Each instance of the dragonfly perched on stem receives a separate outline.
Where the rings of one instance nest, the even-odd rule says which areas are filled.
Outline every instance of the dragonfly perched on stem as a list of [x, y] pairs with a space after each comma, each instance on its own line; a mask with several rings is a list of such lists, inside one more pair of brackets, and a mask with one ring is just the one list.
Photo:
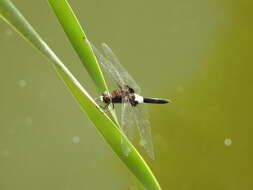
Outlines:
[[[105, 104], [104, 109], [108, 108], [108, 105], [112, 104], [114, 109], [114, 104], [121, 103], [120, 127], [123, 132], [127, 135], [130, 140], [133, 140], [133, 129], [137, 127], [140, 138], [140, 145], [143, 146], [148, 155], [152, 159], [154, 159], [154, 153], [151, 132], [150, 124], [148, 116], [147, 108], [143, 105], [137, 105], [143, 103], [164, 104], [171, 101], [166, 99], [151, 98], [147, 98], [140, 95], [141, 91], [140, 88], [132, 77], [120, 63], [118, 59], [108, 45], [104, 43], [100, 46], [102, 46], [103, 54], [97, 50], [95, 46], [91, 44], [92, 49], [96, 56], [99, 63], [102, 67], [103, 71], [107, 78], [111, 79], [113, 83], [117, 84], [118, 89], [114, 90], [111, 92], [104, 92], [100, 95], [98, 99]], [[124, 152], [127, 154], [130, 153], [122, 146]]]

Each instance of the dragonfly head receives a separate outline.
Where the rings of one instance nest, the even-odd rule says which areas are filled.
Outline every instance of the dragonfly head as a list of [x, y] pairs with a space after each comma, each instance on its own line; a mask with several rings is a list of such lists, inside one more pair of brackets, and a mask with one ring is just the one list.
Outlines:
[[110, 93], [106, 92], [103, 92], [100, 97], [99, 97], [101, 101], [107, 104], [109, 104], [111, 101], [111, 97]]

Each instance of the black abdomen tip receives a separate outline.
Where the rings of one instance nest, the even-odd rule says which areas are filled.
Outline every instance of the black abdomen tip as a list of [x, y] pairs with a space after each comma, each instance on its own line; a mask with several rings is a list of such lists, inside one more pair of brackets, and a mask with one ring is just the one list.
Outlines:
[[165, 99], [151, 98], [144, 98], [143, 102], [146, 103], [161, 104], [169, 103], [172, 101]]

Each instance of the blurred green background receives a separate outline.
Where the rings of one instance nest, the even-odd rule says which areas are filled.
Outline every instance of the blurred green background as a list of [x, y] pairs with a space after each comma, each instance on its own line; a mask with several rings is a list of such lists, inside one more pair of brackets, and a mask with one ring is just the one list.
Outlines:
[[[252, 13], [253, 1], [247, 0], [238, 1], [208, 0], [133, 1], [101, 0], [80, 1], [69, 0], [90, 41], [97, 45], [103, 42], [109, 44], [126, 68], [139, 83], [145, 95], [172, 99], [173, 103], [169, 105], [149, 105], [150, 117], [156, 156], [156, 161], [150, 160], [143, 151], [139, 149], [157, 177], [163, 189], [198, 190], [225, 190], [253, 190], [253, 145], [251, 136], [253, 123], [252, 111], [253, 103], [253, 91], [252, 87], [253, 77], [253, 35]], [[0, 87], [0, 190], [58, 190], [90, 189], [131, 190], [138, 189], [138, 183], [135, 178], [104, 141], [80, 109], [51, 66], [44, 58], [5, 23], [0, 20]], [[95, 86], [84, 69], [56, 19], [46, 0], [26, 1], [12, 0], [44, 39], [94, 97], [98, 96]]]

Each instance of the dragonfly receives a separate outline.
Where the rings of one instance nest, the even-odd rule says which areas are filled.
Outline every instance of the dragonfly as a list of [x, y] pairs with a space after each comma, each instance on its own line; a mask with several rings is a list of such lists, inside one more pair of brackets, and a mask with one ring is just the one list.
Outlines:
[[[142, 103], [165, 104], [171, 102], [171, 101], [167, 99], [153, 98], [149, 98], [141, 96], [141, 89], [134, 79], [120, 63], [120, 62], [116, 56], [108, 45], [104, 43], [101, 44], [102, 54], [92, 43], [91, 45], [92, 49], [95, 54], [98, 61], [102, 68], [102, 70], [105, 75], [112, 83], [116, 84], [118, 88], [110, 92], [102, 92], [98, 99], [105, 104], [104, 109], [108, 108], [111, 103], [114, 109], [114, 104], [121, 104], [120, 123], [120, 128], [129, 139], [133, 141], [134, 132], [136, 128], [138, 132], [140, 140], [139, 143], [144, 149], [149, 157], [153, 160], [155, 158], [154, 154], [154, 150], [152, 140], [151, 130], [148, 112], [146, 106]], [[128, 154], [128, 150], [124, 150], [125, 153]]]

